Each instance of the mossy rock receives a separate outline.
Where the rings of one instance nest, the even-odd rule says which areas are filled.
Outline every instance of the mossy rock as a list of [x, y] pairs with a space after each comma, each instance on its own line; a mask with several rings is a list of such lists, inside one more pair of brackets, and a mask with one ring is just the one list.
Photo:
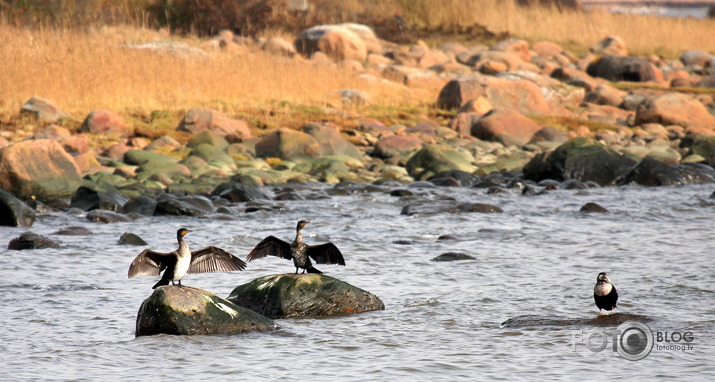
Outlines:
[[234, 333], [250, 331], [268, 331], [278, 328], [273, 321], [251, 310], [236, 305], [207, 291], [198, 288], [182, 286], [163, 286], [154, 290], [151, 296], [142, 303], [137, 316], [135, 336], [141, 336], [163, 334], [185, 335]]
[[270, 318], [300, 317], [304, 316], [319, 317], [336, 316], [385, 309], [384, 303], [375, 295], [371, 293], [332, 277], [319, 274], [279, 274], [266, 276], [237, 287], [232, 291], [228, 299], [238, 305], [255, 311]]

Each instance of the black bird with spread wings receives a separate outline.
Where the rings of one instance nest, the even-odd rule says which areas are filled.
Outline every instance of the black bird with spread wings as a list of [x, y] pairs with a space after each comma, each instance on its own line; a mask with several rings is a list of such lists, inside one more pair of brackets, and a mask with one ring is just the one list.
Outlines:
[[186, 234], [193, 231], [184, 228], [177, 230], [178, 249], [169, 253], [161, 253], [146, 249], [135, 258], [129, 268], [128, 273], [129, 278], [141, 275], [158, 276], [164, 272], [158, 283], [154, 285], [153, 290], [159, 286], [173, 284], [176, 280], [181, 287], [181, 280], [186, 273], [201, 273], [219, 271], [241, 271], [247, 266], [244, 261], [220, 248], [211, 246], [195, 251], [190, 251], [188, 245], [183, 239]]
[[248, 254], [247, 259], [249, 261], [270, 255], [290, 260], [292, 259], [296, 268], [296, 275], [298, 272], [298, 268], [302, 268], [303, 272], [323, 274], [312, 265], [311, 258], [318, 264], [331, 264], [346, 265], [343, 256], [339, 249], [333, 243], [328, 243], [317, 245], [307, 245], [303, 243], [302, 230], [310, 221], [300, 220], [297, 225], [295, 240], [290, 244], [273, 236], [269, 236], [264, 239]]

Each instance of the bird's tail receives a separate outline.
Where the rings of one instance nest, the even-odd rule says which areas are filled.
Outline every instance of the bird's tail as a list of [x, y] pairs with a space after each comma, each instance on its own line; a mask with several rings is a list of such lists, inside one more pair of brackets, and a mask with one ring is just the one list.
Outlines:
[[307, 269], [307, 273], [312, 273], [320, 274], [324, 273], [314, 267], [311, 267]]
[[169, 280], [164, 278], [161, 278], [152, 288], [152, 289], [156, 289], [157, 287], [165, 285], [169, 285]]

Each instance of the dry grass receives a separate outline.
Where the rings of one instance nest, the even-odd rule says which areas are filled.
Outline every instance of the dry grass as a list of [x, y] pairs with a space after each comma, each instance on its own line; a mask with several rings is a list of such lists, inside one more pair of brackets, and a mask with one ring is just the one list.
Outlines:
[[[211, 50], [207, 56], [187, 56], [124, 48], [120, 44], [157, 40], [165, 40], [169, 38], [156, 32], [125, 27], [105, 27], [89, 32], [70, 30], [57, 31], [21, 29], [0, 25], [0, 74], [0, 94], [4, 95], [0, 103], [0, 113], [17, 113], [24, 102], [32, 96], [46, 97], [80, 120], [91, 110], [104, 109], [127, 113], [139, 111], [145, 113], [155, 110], [183, 110], [194, 107], [207, 107], [238, 115], [245, 110], [262, 110], [267, 113], [278, 112], [296, 105], [307, 106], [325, 106], [330, 99], [327, 95], [337, 90], [347, 88], [368, 91], [379, 103], [387, 105], [405, 105], [427, 101], [409, 97], [404, 89], [385, 86], [369, 86], [352, 71], [325, 64], [318, 64], [299, 59], [295, 60], [267, 55], [259, 51], [229, 53]], [[197, 46], [201, 41], [184, 39], [189, 45]]]
[[[382, 109], [362, 110], [377, 115], [388, 114], [388, 119], [415, 108], [426, 110], [425, 104], [433, 102], [436, 95], [412, 92], [398, 87], [367, 85], [351, 71], [301, 60], [282, 59], [256, 52], [250, 54], [210, 52], [208, 57], [188, 57], [122, 48], [121, 44], [179, 38], [140, 27], [152, 23], [145, 20], [146, 14], [136, 8], [144, 0], [121, 0], [111, 11], [117, 14], [110, 19], [140, 25], [135, 27], [121, 26], [72, 25], [71, 17], [61, 16], [59, 25], [42, 28], [36, 22], [33, 29], [13, 26], [0, 14], [0, 95], [0, 116], [16, 114], [24, 101], [33, 96], [48, 98], [79, 120], [94, 109], [108, 109], [129, 115], [136, 113], [147, 115], [154, 110], [180, 111], [193, 107], [208, 107], [236, 115], [249, 111], [258, 124], [262, 115], [284, 115], [286, 119], [315, 110], [320, 118], [324, 117], [316, 106], [325, 106], [329, 99], [326, 95], [339, 89], [349, 88], [368, 91]], [[623, 39], [632, 54], [656, 54], [675, 58], [688, 49], [701, 49], [715, 52], [715, 20], [673, 19], [565, 11], [541, 7], [525, 8], [516, 6], [514, 0], [385, 0], [377, 2], [358, 0], [330, 0], [331, 7], [322, 6], [327, 0], [315, 0], [316, 10], [329, 10], [333, 14], [321, 16], [335, 21], [376, 20], [391, 23], [394, 12], [399, 11], [412, 29], [431, 29], [445, 26], [482, 24], [495, 33], [507, 32], [512, 36], [532, 41], [549, 40], [580, 53], [605, 36], [616, 35]], [[198, 47], [202, 41], [195, 37], [185, 37], [181, 41]], [[91, 16], [110, 11], [94, 7]], [[81, 4], [77, 1], [65, 4]]]

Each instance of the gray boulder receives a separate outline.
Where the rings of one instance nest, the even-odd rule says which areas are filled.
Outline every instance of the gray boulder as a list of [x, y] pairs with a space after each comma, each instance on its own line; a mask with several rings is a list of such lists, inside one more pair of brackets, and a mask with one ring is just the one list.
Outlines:
[[371, 293], [329, 276], [312, 274], [281, 274], [262, 277], [251, 282], [237, 287], [232, 291], [228, 299], [236, 304], [250, 309], [271, 318], [279, 318], [309, 316], [317, 317], [336, 316], [378, 310], [384, 310], [384, 304], [378, 297]]
[[83, 186], [78, 188], [72, 197], [70, 207], [77, 208], [87, 211], [98, 209], [104, 210], [115, 211], [119, 211], [128, 200], [117, 189], [111, 186], [102, 186], [94, 185], [92, 186]]
[[619, 181], [619, 185], [634, 183], [646, 186], [655, 186], [678, 185], [709, 183], [713, 183], [713, 170], [707, 171], [703, 168], [695, 166], [685, 165], [670, 166], [652, 158], [646, 157], [639, 162]]
[[135, 337], [150, 335], [162, 334], [185, 335], [210, 334], [222, 334], [252, 331], [269, 331], [277, 328], [273, 321], [250, 310], [236, 305], [207, 291], [193, 287], [163, 286], [154, 290], [151, 296], [142, 303], [137, 316]]
[[625, 81], [636, 82], [657, 81], [658, 79], [654, 67], [648, 61], [635, 57], [606, 56], [590, 64], [587, 68], [587, 73], [592, 76], [606, 79], [610, 81]]

